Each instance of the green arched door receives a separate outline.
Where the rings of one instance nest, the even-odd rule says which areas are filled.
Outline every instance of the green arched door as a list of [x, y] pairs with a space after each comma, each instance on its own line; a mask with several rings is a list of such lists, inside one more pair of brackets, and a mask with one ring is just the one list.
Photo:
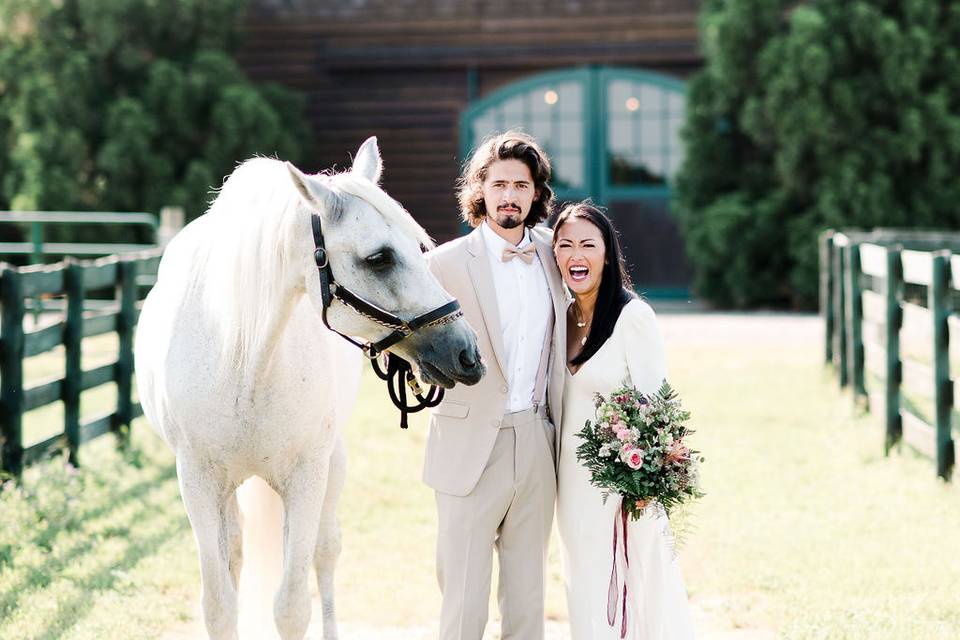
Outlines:
[[507, 86], [471, 105], [461, 117], [461, 151], [466, 158], [478, 142], [492, 134], [515, 127], [534, 135], [548, 151], [554, 164], [554, 187], [560, 200], [571, 201], [589, 197], [606, 207], [620, 230], [636, 288], [652, 297], [687, 297], [690, 274], [675, 220], [669, 210], [671, 182], [684, 156], [679, 134], [683, 122], [685, 101], [682, 81], [637, 69], [590, 67], [539, 74]]

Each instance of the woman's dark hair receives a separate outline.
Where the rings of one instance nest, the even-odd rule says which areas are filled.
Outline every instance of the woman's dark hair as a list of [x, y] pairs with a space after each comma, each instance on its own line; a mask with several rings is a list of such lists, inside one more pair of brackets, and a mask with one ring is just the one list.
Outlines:
[[496, 161], [513, 159], [522, 161], [529, 169], [538, 195], [524, 221], [525, 227], [532, 227], [544, 220], [552, 213], [554, 195], [549, 183], [552, 171], [549, 158], [533, 137], [520, 131], [512, 130], [489, 138], [482, 142], [462, 169], [464, 174], [459, 178], [457, 192], [462, 219], [472, 227], [478, 227], [486, 216], [486, 209], [482, 188], [490, 166]]
[[576, 357], [570, 360], [570, 364], [578, 366], [584, 363], [598, 351], [612, 334], [623, 307], [636, 296], [632, 289], [632, 283], [626, 269], [617, 231], [610, 220], [603, 211], [589, 201], [585, 201], [568, 205], [560, 213], [554, 225], [553, 234], [553, 244], [555, 248], [560, 230], [565, 223], [574, 218], [584, 219], [599, 229], [605, 246], [605, 260], [590, 330], [582, 350]]

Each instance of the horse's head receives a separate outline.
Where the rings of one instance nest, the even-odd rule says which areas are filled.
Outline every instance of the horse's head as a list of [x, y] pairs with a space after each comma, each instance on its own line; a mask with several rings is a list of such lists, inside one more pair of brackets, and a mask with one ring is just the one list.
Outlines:
[[[331, 270], [337, 285], [407, 322], [450, 301], [451, 297], [430, 273], [421, 249], [432, 244], [426, 233], [403, 208], [378, 186], [382, 165], [376, 139], [371, 137], [359, 148], [350, 171], [334, 175], [305, 175], [288, 162], [291, 177], [306, 206], [320, 216], [323, 235]], [[455, 383], [476, 384], [484, 373], [474, 332], [462, 317], [450, 322], [422, 328], [389, 349], [416, 365], [424, 382], [451, 388]], [[393, 330], [355, 310], [335, 298], [327, 310], [327, 320], [334, 330], [374, 343], [388, 336]], [[317, 268], [311, 248], [305, 261], [307, 293], [316, 310], [322, 313], [323, 305]]]

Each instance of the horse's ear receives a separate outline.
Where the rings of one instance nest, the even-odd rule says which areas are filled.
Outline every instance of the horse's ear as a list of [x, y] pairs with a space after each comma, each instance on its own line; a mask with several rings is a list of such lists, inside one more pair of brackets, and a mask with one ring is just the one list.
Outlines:
[[352, 165], [351, 172], [356, 173], [368, 179], [375, 184], [378, 184], [382, 173], [382, 162], [378, 146], [376, 136], [371, 136], [359, 148]]
[[332, 191], [320, 180], [312, 176], [307, 175], [302, 172], [290, 162], [285, 163], [289, 172], [291, 179], [304, 201], [308, 204], [325, 218], [329, 218], [337, 198], [336, 194]]

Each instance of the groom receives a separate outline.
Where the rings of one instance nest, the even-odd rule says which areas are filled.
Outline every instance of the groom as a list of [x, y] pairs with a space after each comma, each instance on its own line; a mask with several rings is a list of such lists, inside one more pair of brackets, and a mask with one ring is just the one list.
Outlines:
[[443, 245], [428, 254], [430, 269], [447, 291], [458, 299], [467, 320], [476, 331], [487, 374], [476, 386], [455, 386], [431, 414], [423, 480], [435, 490], [438, 514], [437, 575], [443, 598], [440, 627], [440, 640], [481, 640], [487, 620], [493, 549], [498, 551], [500, 571], [498, 596], [503, 639], [538, 640], [544, 636], [544, 590], [547, 550], [556, 494], [556, 460], [562, 396], [566, 309], [561, 280], [552, 252], [549, 228], [533, 226], [545, 220], [553, 203], [550, 160], [531, 136], [511, 131], [485, 141], [474, 153], [460, 178], [459, 195], [462, 218], [475, 229], [471, 234]]

